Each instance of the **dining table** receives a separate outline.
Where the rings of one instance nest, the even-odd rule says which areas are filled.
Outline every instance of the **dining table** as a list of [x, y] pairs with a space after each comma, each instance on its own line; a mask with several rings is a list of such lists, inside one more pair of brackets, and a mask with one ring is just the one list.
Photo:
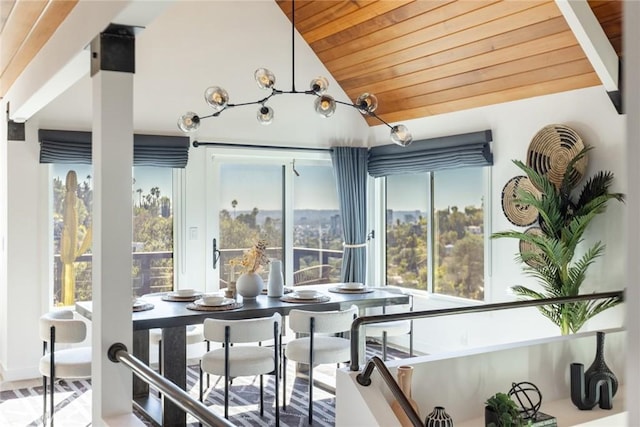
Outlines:
[[[193, 301], [180, 298], [176, 300], [168, 300], [167, 293], [154, 294], [141, 297], [137, 302], [144, 305], [146, 309], [132, 311], [133, 340], [133, 355], [144, 363], [149, 364], [149, 329], [160, 328], [162, 331], [162, 374], [181, 388], [186, 390], [187, 378], [186, 326], [202, 324], [206, 318], [231, 319], [245, 319], [270, 316], [276, 312], [286, 317], [292, 309], [319, 311], [341, 310], [356, 305], [361, 312], [366, 308], [409, 303], [409, 295], [384, 290], [384, 287], [368, 288], [361, 292], [349, 290], [341, 291], [340, 283], [295, 286], [289, 291], [310, 290], [316, 291], [322, 298], [304, 299], [287, 298], [288, 293], [280, 297], [269, 297], [265, 293], [251, 299], [244, 299], [238, 294], [234, 308], [221, 310], [199, 310]], [[150, 394], [148, 384], [134, 375], [133, 382], [133, 394], [134, 404], [154, 425], [183, 427], [187, 425], [186, 413], [167, 398]], [[90, 320], [92, 313], [92, 301], [76, 302], [76, 312]]]

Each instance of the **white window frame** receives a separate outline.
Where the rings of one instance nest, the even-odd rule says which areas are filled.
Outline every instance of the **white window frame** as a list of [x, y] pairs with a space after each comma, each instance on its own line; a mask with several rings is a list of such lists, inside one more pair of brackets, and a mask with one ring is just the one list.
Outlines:
[[[386, 181], [384, 177], [378, 178], [369, 177], [368, 188], [369, 207], [367, 219], [371, 229], [374, 233], [375, 238], [371, 240], [368, 249], [368, 267], [367, 271], [368, 283], [377, 286], [386, 286], [386, 204], [385, 189]], [[491, 167], [483, 167], [483, 198], [484, 202], [483, 223], [484, 231], [483, 235], [484, 243], [484, 301], [490, 301], [492, 297], [491, 292], [491, 233], [492, 204], [491, 191]], [[477, 303], [482, 301], [435, 293], [433, 291], [433, 268], [429, 268], [427, 291], [415, 289], [409, 289], [413, 294], [444, 301], [461, 304]], [[433, 243], [434, 233], [430, 228], [427, 246], [428, 259], [433, 261]], [[432, 211], [432, 197], [429, 197], [429, 210]], [[430, 186], [433, 190], [433, 175], [430, 175]], [[433, 220], [428, 223], [433, 228]]]

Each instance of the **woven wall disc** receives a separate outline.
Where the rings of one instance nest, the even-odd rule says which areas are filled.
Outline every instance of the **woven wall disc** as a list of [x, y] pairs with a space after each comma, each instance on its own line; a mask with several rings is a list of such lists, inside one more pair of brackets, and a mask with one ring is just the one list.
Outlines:
[[528, 226], [536, 222], [538, 218], [538, 210], [534, 207], [528, 204], [521, 203], [516, 200], [519, 198], [518, 190], [520, 189], [534, 194], [539, 197], [541, 193], [534, 186], [527, 176], [520, 175], [510, 179], [504, 187], [502, 191], [502, 205], [503, 211], [508, 220], [515, 225], [520, 226]]
[[[565, 172], [569, 163], [584, 147], [583, 141], [575, 131], [563, 125], [556, 124], [546, 126], [539, 131], [533, 138], [528, 148], [527, 155], [527, 165], [540, 174], [547, 177], [558, 189], [561, 185]], [[581, 160], [576, 163], [570, 179], [571, 187], [574, 187], [584, 176], [587, 166], [588, 160], [586, 154]]]
[[[519, 244], [519, 248], [520, 254], [525, 252], [529, 252], [540, 253], [540, 249], [536, 246], [522, 240], [520, 240]], [[537, 235], [540, 236], [544, 234], [540, 227], [535, 226], [529, 228], [525, 230], [525, 234]], [[526, 260], [525, 263], [532, 267], [536, 267], [538, 264], [535, 260]]]

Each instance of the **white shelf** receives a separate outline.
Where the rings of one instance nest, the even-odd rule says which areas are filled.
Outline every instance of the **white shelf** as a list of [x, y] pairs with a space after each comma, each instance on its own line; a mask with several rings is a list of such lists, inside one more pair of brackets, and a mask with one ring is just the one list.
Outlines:
[[[591, 410], [578, 410], [572, 402], [570, 398], [547, 402], [543, 402], [541, 409], [542, 412], [556, 417], [558, 426], [565, 427], [604, 427], [627, 427], [625, 407], [624, 387], [620, 386], [613, 400], [613, 408], [610, 410], [601, 409], [597, 406]], [[458, 423], [454, 421], [456, 427], [477, 427], [484, 426], [484, 416]]]

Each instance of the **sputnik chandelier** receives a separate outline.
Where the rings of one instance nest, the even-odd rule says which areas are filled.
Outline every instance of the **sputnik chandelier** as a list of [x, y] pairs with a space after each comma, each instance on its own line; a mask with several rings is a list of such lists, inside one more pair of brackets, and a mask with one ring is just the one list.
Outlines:
[[264, 67], [256, 70], [254, 76], [259, 88], [272, 91], [262, 99], [254, 101], [234, 104], [229, 103], [230, 98], [226, 90], [218, 86], [212, 86], [206, 89], [204, 95], [206, 103], [214, 110], [211, 114], [202, 116], [190, 111], [181, 116], [178, 121], [178, 126], [183, 132], [187, 133], [195, 131], [199, 128], [201, 120], [212, 117], [217, 117], [226, 109], [250, 105], [259, 105], [257, 116], [258, 122], [264, 125], [272, 123], [274, 116], [274, 110], [266, 103], [274, 96], [286, 94], [315, 95], [314, 107], [316, 112], [322, 117], [328, 118], [334, 114], [337, 104], [353, 107], [365, 115], [375, 118], [391, 129], [390, 136], [392, 142], [401, 146], [408, 146], [412, 141], [412, 136], [407, 127], [401, 124], [392, 126], [375, 113], [378, 103], [377, 97], [371, 93], [364, 93], [358, 97], [355, 103], [340, 101], [325, 93], [328, 87], [328, 80], [324, 77], [317, 77], [311, 81], [309, 90], [301, 91], [295, 89], [295, 51], [294, 47], [295, 33], [295, 4], [292, 0], [292, 23], [291, 27], [292, 47], [291, 53], [292, 59], [292, 87], [289, 92], [275, 88], [276, 77], [272, 72]]

